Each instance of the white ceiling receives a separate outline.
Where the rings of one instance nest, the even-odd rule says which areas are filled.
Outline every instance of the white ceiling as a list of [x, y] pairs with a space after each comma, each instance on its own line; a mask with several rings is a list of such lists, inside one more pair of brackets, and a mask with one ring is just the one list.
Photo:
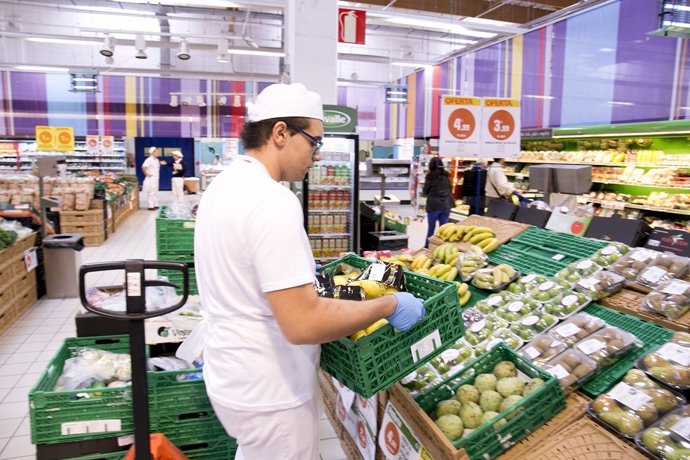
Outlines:
[[[280, 78], [283, 61], [281, 57], [230, 55], [227, 63], [217, 62], [219, 46], [240, 52], [251, 51], [253, 43], [261, 50], [282, 51], [284, 32], [283, 12], [288, 0], [263, 0], [243, 2], [235, 8], [226, 0], [58, 0], [52, 1], [30, 0], [0, 0], [0, 68], [12, 69], [19, 65], [98, 69], [101, 73], [175, 76], [184, 77], [275, 81]], [[528, 30], [525, 26], [439, 14], [340, 2], [342, 6], [364, 7], [368, 13], [366, 45], [339, 45], [338, 80], [345, 82], [355, 81], [359, 84], [380, 84], [397, 79], [411, 72], [412, 68], [392, 65], [396, 61], [433, 64], [451, 55]], [[112, 65], [99, 53], [106, 33], [117, 37]], [[135, 59], [135, 34], [142, 34], [146, 40], [147, 59]], [[184, 61], [176, 57], [181, 38], [189, 41], [191, 59]], [[55, 43], [56, 40], [71, 40], [75, 43]], [[421, 18], [430, 24], [416, 24]], [[190, 7], [181, 4], [195, 4]]]

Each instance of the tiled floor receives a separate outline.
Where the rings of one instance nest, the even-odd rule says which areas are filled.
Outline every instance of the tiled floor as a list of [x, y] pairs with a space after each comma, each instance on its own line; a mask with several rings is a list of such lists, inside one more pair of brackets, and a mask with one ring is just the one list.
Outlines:
[[[28, 393], [65, 338], [75, 336], [74, 314], [81, 308], [78, 299], [44, 299], [39, 302], [0, 337], [0, 459], [34, 459], [36, 451], [30, 440], [30, 422], [28, 414]], [[156, 259], [155, 232], [155, 213], [142, 210], [130, 217], [122, 227], [100, 247], [84, 249], [81, 253], [81, 263], [88, 263], [136, 258]], [[319, 427], [322, 460], [339, 460], [345, 458], [335, 434], [327, 419], [323, 415]], [[423, 245], [426, 228], [426, 222], [412, 222], [408, 228], [410, 246], [415, 249]], [[89, 282], [98, 285], [109, 285], [119, 281], [114, 273], [110, 275], [93, 276]], [[402, 206], [391, 209], [404, 216], [411, 215], [412, 211], [409, 207]], [[162, 203], [170, 200], [169, 194], [161, 193]]]

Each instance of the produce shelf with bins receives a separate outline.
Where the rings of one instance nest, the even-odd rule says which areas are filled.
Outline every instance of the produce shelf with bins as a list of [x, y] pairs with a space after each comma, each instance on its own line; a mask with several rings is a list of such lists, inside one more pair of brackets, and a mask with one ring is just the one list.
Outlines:
[[305, 225], [314, 257], [319, 263], [336, 259], [341, 253], [358, 251], [357, 231], [358, 227], [358, 165], [356, 156], [358, 147], [357, 137], [352, 135], [327, 135], [323, 140], [324, 144], [319, 153], [321, 159], [310, 168], [307, 178], [301, 185]]

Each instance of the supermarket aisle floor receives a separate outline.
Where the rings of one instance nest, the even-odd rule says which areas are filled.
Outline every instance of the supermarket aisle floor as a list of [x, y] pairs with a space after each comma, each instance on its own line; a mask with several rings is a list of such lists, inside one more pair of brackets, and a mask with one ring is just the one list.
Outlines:
[[[30, 440], [30, 425], [28, 405], [28, 393], [66, 337], [75, 337], [74, 315], [81, 308], [78, 299], [44, 299], [40, 301], [0, 337], [0, 459], [34, 459], [36, 451]], [[120, 229], [100, 247], [83, 249], [81, 256], [83, 263], [133, 258], [154, 259], [156, 255], [155, 234], [155, 212], [141, 210], [130, 217]], [[346, 457], [328, 420], [322, 415], [319, 425], [321, 460], [340, 460]], [[114, 284], [116, 275], [92, 277], [94, 284], [103, 285]], [[170, 201], [170, 193], [161, 193], [162, 204]]]

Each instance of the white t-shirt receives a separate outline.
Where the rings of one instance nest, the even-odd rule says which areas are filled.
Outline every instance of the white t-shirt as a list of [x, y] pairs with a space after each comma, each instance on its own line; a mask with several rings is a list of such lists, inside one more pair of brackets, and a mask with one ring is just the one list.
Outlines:
[[155, 177], [159, 176], [160, 164], [160, 160], [152, 155], [147, 157], [142, 165], [142, 169], [147, 168], [148, 172]]
[[319, 363], [320, 346], [316, 345], [293, 345], [286, 339], [279, 326], [264, 293], [313, 283], [315, 265], [307, 235], [304, 230], [302, 209], [298, 198], [288, 189], [272, 179], [264, 166], [252, 157], [244, 156], [235, 160], [216, 177], [204, 193], [198, 209], [195, 230], [195, 265], [197, 282], [208, 328], [204, 351], [204, 372], [207, 391], [213, 399], [235, 410], [269, 411], [297, 407], [315, 396], [316, 388], [316, 373]]

